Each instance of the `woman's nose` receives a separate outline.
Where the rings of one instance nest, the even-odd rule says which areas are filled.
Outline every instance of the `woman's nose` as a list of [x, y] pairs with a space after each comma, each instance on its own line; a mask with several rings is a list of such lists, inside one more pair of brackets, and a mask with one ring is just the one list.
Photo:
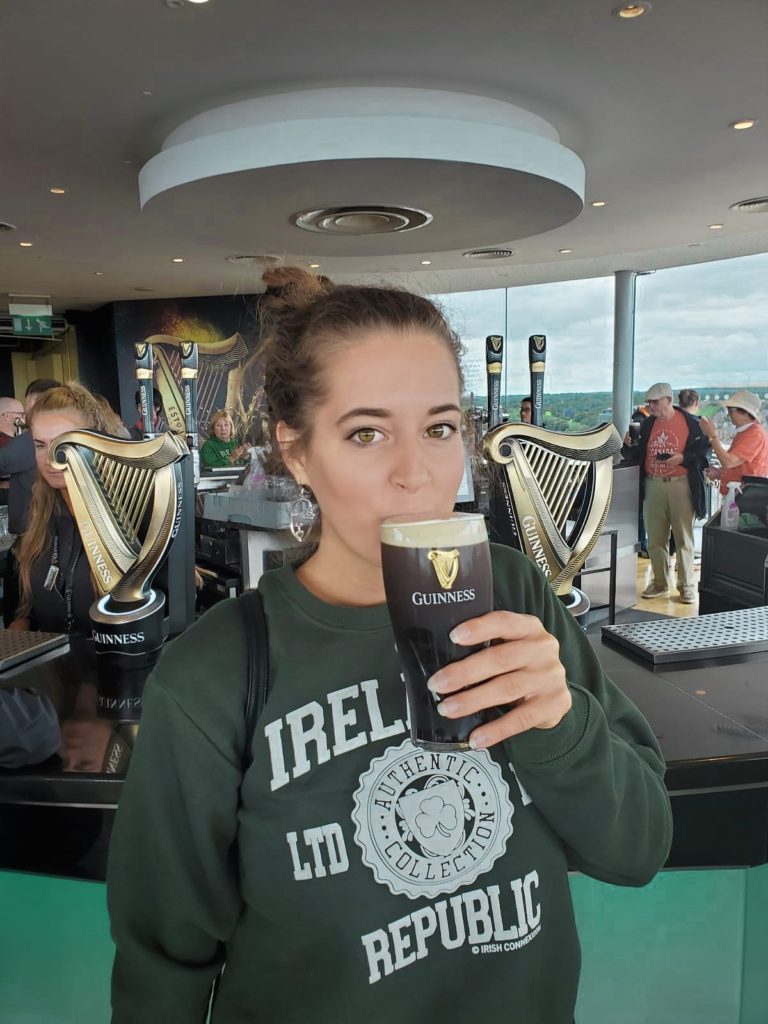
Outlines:
[[415, 491], [426, 484], [430, 478], [429, 470], [423, 453], [417, 445], [402, 443], [396, 447], [395, 458], [390, 477], [391, 481], [395, 486], [408, 491]]

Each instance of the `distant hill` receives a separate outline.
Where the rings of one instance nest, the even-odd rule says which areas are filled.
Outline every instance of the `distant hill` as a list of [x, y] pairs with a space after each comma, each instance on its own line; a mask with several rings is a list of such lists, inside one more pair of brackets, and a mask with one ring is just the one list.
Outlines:
[[[544, 395], [544, 412], [546, 425], [552, 429], [564, 431], [578, 431], [590, 429], [611, 418], [612, 393], [605, 392], [569, 392]], [[701, 413], [712, 417], [724, 415], [720, 402], [739, 388], [724, 385], [716, 387], [696, 387], [702, 398]], [[512, 393], [502, 397], [501, 407], [507, 410], [511, 420], [517, 420], [520, 401], [525, 395], [521, 393]], [[764, 407], [768, 406], [768, 383], [761, 385], [753, 385], [749, 388], [763, 399]], [[643, 403], [645, 391], [635, 391], [633, 401], [634, 407]], [[485, 396], [477, 397], [476, 404], [485, 406]]]

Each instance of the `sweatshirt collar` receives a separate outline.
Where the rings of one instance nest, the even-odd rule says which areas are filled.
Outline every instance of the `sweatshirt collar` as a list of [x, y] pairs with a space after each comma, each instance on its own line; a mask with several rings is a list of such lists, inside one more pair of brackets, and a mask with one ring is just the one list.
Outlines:
[[279, 584], [286, 598], [311, 618], [326, 625], [340, 629], [359, 631], [390, 629], [390, 619], [386, 604], [362, 607], [353, 607], [329, 604], [312, 594], [299, 580], [292, 566], [286, 566], [265, 575], [272, 581]]

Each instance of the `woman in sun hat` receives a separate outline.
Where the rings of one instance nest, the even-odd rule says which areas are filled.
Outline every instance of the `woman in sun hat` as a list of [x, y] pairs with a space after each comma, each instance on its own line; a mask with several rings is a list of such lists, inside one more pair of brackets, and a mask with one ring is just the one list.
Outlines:
[[762, 423], [761, 400], [755, 393], [740, 389], [722, 403], [727, 410], [737, 433], [727, 450], [719, 440], [714, 422], [706, 417], [700, 419], [702, 430], [710, 439], [712, 447], [720, 462], [721, 468], [710, 468], [707, 474], [709, 478], [719, 480], [721, 493], [726, 495], [728, 482], [741, 481], [744, 476], [759, 476], [768, 477], [768, 435]]

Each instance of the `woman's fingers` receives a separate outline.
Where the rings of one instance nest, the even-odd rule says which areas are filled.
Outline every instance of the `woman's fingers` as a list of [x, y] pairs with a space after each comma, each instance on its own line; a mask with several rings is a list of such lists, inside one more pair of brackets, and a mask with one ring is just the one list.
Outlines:
[[428, 684], [433, 693], [442, 695], [454, 692], [511, 671], [533, 664], [548, 672], [560, 668], [559, 645], [556, 639], [545, 631], [540, 621], [536, 617], [504, 612], [494, 612], [480, 618], [471, 620], [454, 630], [450, 637], [465, 645], [473, 645], [494, 640], [494, 644], [461, 660], [445, 666], [432, 676]]
[[476, 748], [488, 746], [532, 728], [547, 729], [558, 724], [571, 707], [572, 700], [559, 654], [559, 643], [545, 629], [537, 617], [508, 612], [494, 612], [463, 623], [451, 632], [451, 639], [459, 645], [474, 645], [494, 641], [490, 646], [439, 670], [429, 681], [429, 689], [442, 698], [437, 708], [446, 718], [457, 718], [492, 708], [498, 717], [471, 733], [470, 744]]
[[534, 728], [547, 729], [557, 726], [570, 709], [572, 702], [570, 692], [566, 690], [566, 699], [545, 701], [527, 700], [474, 730], [471, 734], [469, 742], [472, 749], [484, 749]]

